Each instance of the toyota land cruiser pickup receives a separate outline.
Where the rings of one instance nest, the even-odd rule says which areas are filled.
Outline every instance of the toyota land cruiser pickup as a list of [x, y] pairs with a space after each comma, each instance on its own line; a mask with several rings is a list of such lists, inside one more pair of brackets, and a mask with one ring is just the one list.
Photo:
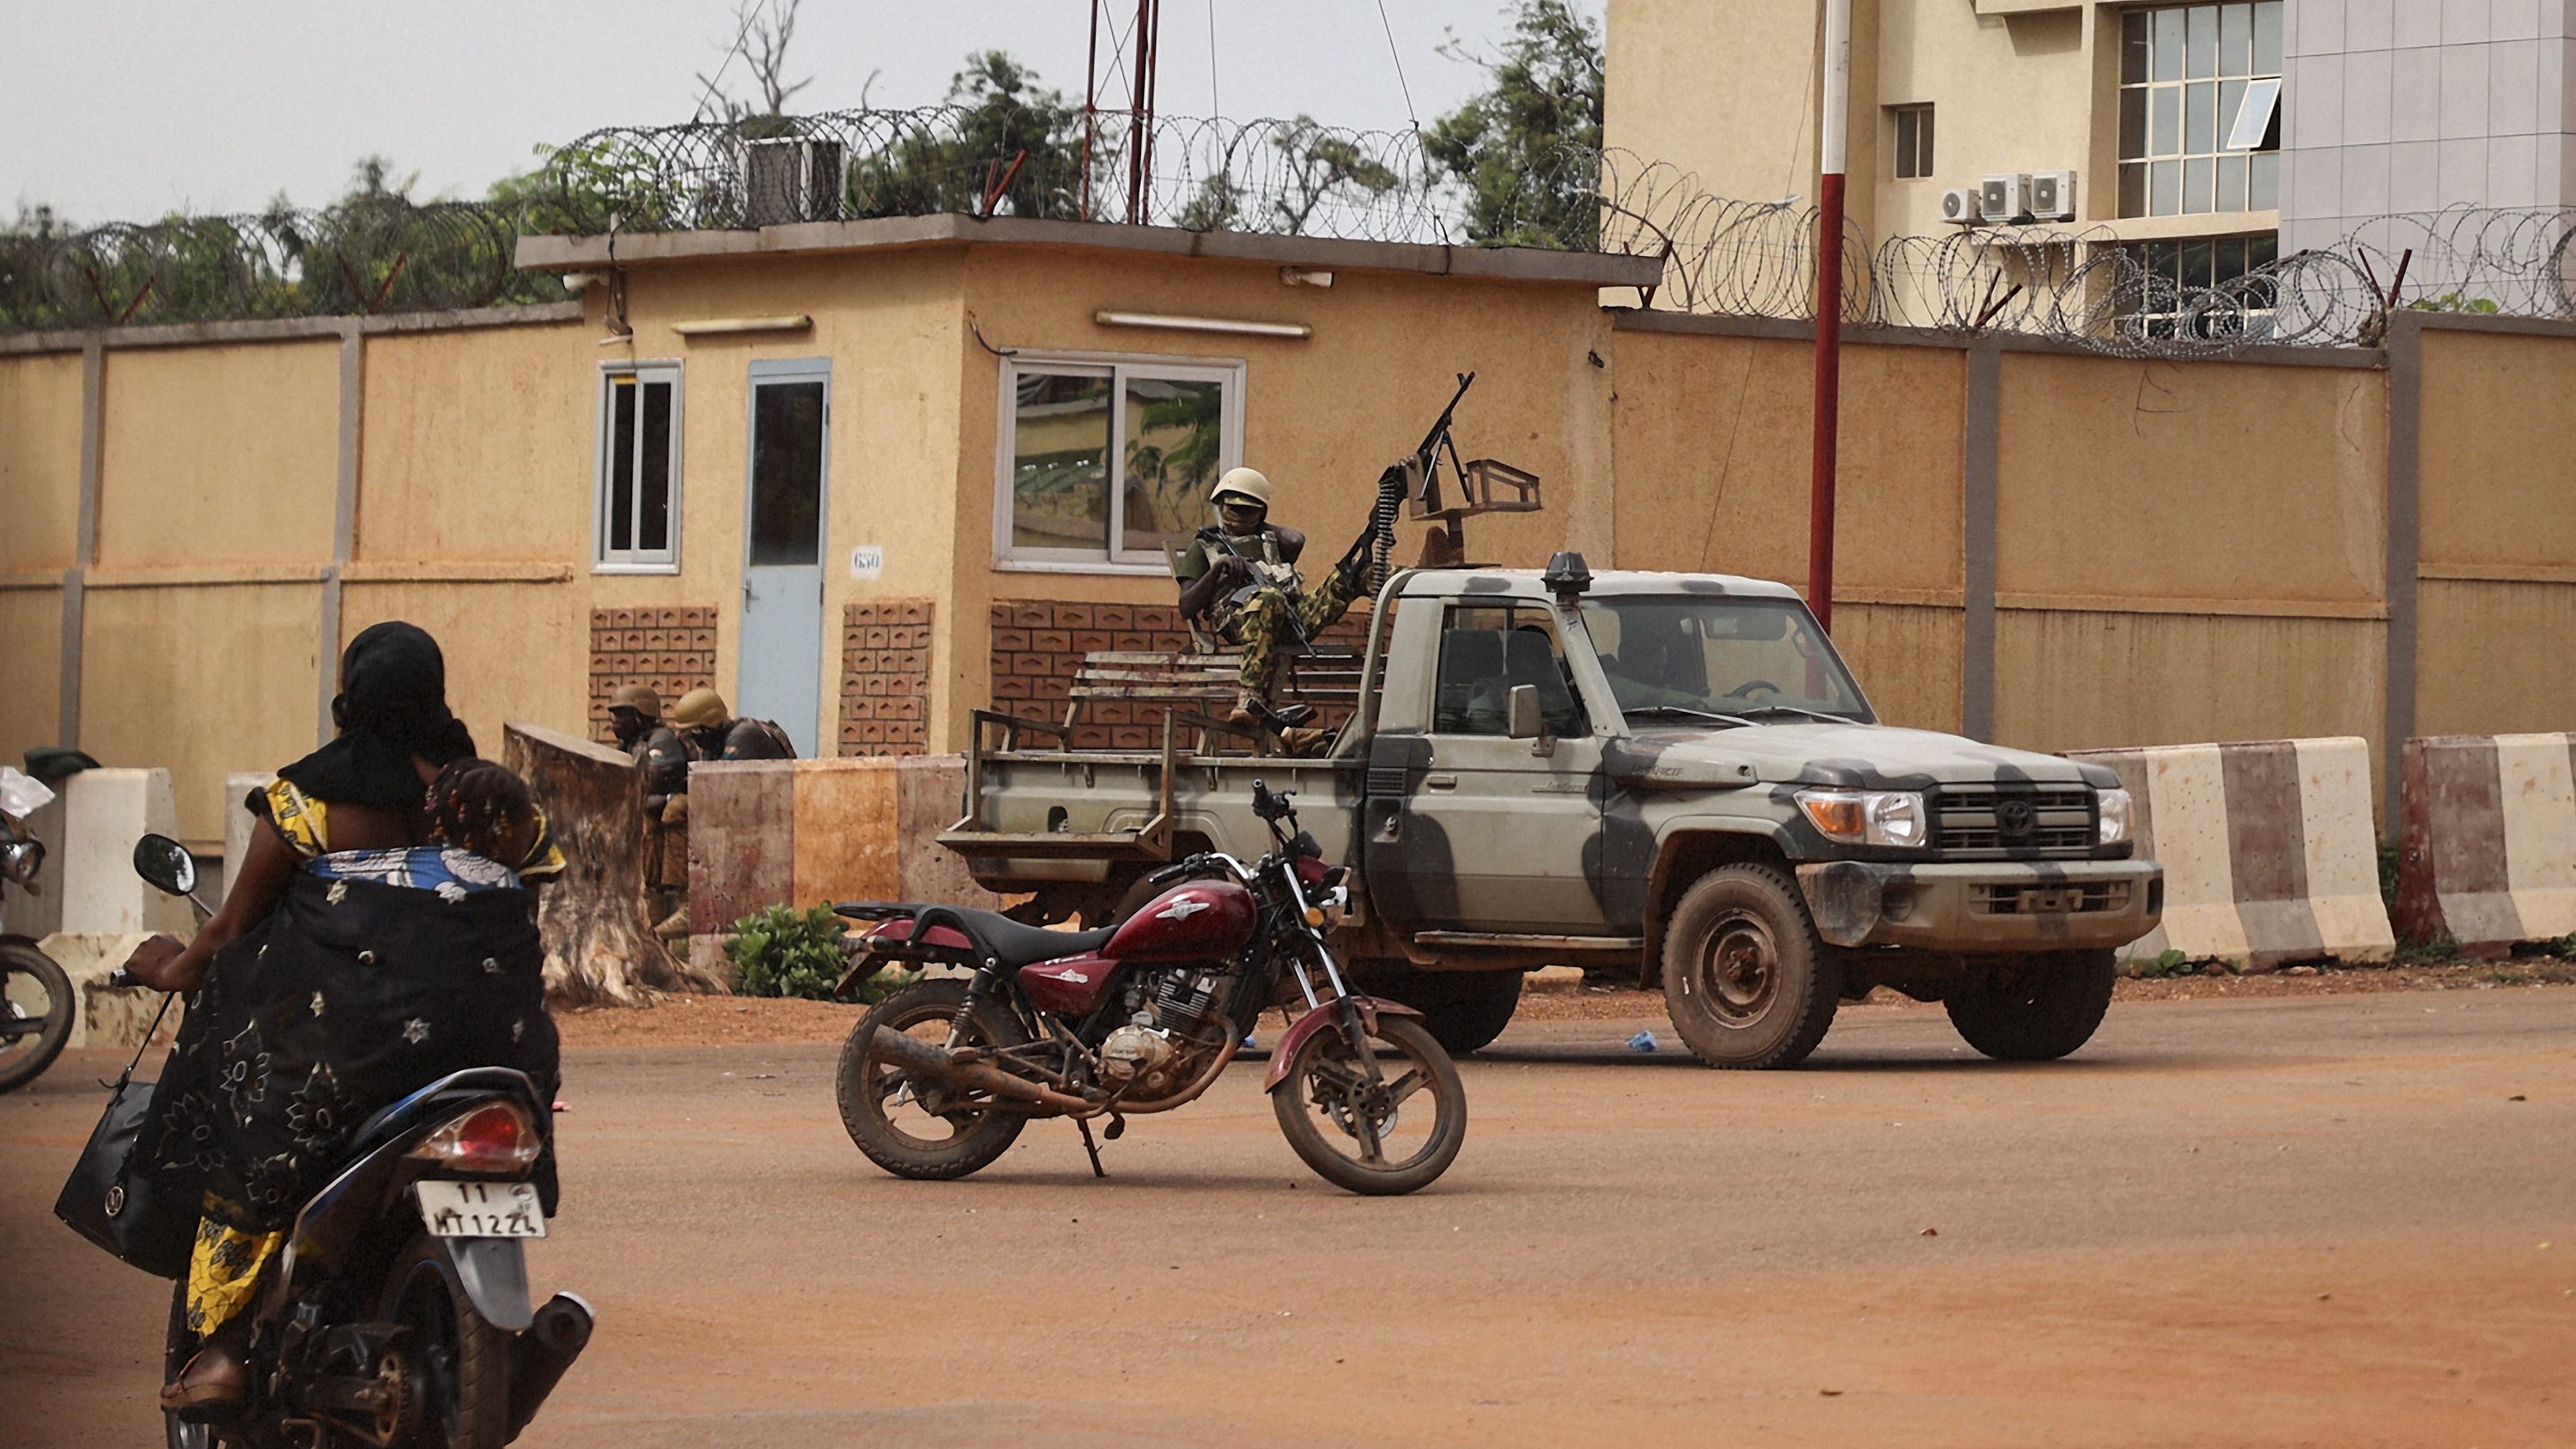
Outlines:
[[1149, 872], [1198, 850], [1257, 855], [1266, 837], [1251, 805], [1254, 780], [1299, 792], [1305, 821], [1328, 858], [1348, 866], [1351, 904], [1332, 937], [1363, 986], [1417, 1007], [1453, 1052], [1487, 1045], [1512, 1017], [1526, 970], [1557, 963], [1661, 985], [1679, 1037], [1711, 1066], [1770, 1069], [1799, 1063], [1823, 1040], [1838, 1005], [1882, 986], [1944, 1006], [1967, 1043], [1991, 1058], [2053, 1060], [2084, 1045], [2106, 1014], [2117, 948], [2155, 927], [2162, 908], [2162, 871], [2132, 853], [2130, 798], [2105, 767], [1882, 723], [1801, 598], [1783, 584], [1722, 575], [1589, 571], [1579, 554], [1559, 554], [1546, 570], [1410, 570], [1387, 581], [1372, 612], [1354, 712], [1320, 758], [1183, 748], [1184, 728], [1168, 722], [1161, 750], [1091, 750], [1034, 742], [1007, 716], [978, 712], [964, 820], [941, 837], [992, 890], [1030, 894], [1033, 919], [1106, 919]]

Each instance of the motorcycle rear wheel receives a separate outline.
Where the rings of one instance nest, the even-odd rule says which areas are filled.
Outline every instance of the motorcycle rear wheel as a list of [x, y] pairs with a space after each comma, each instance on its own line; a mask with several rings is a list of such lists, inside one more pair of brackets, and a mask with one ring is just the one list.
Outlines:
[[33, 945], [13, 942], [0, 944], [0, 1013], [21, 1021], [42, 1020], [39, 1031], [0, 1041], [0, 1093], [31, 1083], [51, 1065], [67, 1044], [78, 1008], [77, 997], [62, 968]]
[[426, 1234], [416, 1236], [389, 1271], [378, 1316], [411, 1329], [417, 1431], [404, 1437], [419, 1449], [498, 1449], [508, 1442], [510, 1335], [487, 1322], [473, 1306], [444, 1251]]
[[[949, 1046], [950, 1027], [969, 998], [966, 981], [944, 979], [920, 982], [891, 994], [863, 1017], [843, 1047], [837, 1081], [837, 1096], [844, 1128], [868, 1160], [895, 1176], [918, 1180], [950, 1180], [968, 1176], [999, 1158], [1014, 1142], [1029, 1120], [1026, 1114], [970, 1104], [933, 1113], [921, 1107], [912, 1079], [867, 1050], [878, 1031], [910, 1034], [939, 1046]], [[1009, 1013], [989, 1001], [974, 1009], [956, 1045], [995, 1048], [1021, 1045], [1027, 1039]]]
[[[1335, 1026], [1319, 1030], [1300, 1044], [1271, 1100], [1278, 1122], [1292, 1149], [1317, 1174], [1345, 1190], [1364, 1195], [1399, 1195], [1414, 1192], [1442, 1176], [1462, 1146], [1467, 1112], [1462, 1085], [1451, 1057], [1416, 1019], [1386, 1012], [1378, 1016], [1368, 1044], [1379, 1073], [1373, 1087], [1365, 1063]], [[1421, 1125], [1422, 1097], [1427, 1094], [1431, 1121]], [[1414, 1108], [1412, 1127], [1404, 1121], [1407, 1104]]]

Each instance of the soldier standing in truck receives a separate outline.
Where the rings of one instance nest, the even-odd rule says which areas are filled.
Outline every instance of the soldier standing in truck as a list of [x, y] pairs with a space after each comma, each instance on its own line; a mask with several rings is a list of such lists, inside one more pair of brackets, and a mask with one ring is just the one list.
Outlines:
[[[1256, 724], [1266, 712], [1280, 647], [1303, 643], [1339, 620], [1363, 590], [1370, 545], [1383, 529], [1376, 517], [1318, 587], [1308, 592], [1295, 566], [1307, 540], [1301, 531], [1267, 521], [1273, 484], [1258, 470], [1237, 466], [1221, 476], [1210, 494], [1220, 522], [1200, 530], [1175, 564], [1180, 610], [1226, 641], [1244, 646], [1233, 723]], [[1401, 486], [1401, 469], [1388, 470]]]

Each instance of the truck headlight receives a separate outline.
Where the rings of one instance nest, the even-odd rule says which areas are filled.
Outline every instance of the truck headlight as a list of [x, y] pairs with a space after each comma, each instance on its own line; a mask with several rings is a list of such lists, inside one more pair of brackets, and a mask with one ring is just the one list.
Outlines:
[[1818, 831], [1836, 843], [1910, 848], [1923, 846], [1928, 838], [1927, 816], [1922, 794], [1915, 792], [1877, 792], [1836, 789], [1802, 789], [1796, 797], [1804, 813]]
[[2105, 847], [2130, 841], [2132, 830], [2132, 796], [2126, 788], [2107, 788], [2097, 792], [2098, 816], [2098, 844]]

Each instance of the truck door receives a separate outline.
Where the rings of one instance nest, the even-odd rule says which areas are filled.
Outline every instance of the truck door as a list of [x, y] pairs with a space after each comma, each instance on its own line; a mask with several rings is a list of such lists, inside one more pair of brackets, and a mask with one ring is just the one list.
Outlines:
[[[1372, 757], [1369, 857], [1373, 893], [1390, 915], [1418, 928], [1542, 934], [1599, 934], [1607, 922], [1600, 895], [1586, 875], [1601, 825], [1600, 744], [1565, 664], [1564, 649], [1548, 609], [1534, 602], [1451, 604], [1441, 620], [1426, 732], [1381, 738]], [[1507, 738], [1507, 690], [1524, 683], [1538, 688], [1553, 745], [1537, 754], [1532, 741]], [[1378, 790], [1404, 780], [1402, 804], [1375, 802]]]

